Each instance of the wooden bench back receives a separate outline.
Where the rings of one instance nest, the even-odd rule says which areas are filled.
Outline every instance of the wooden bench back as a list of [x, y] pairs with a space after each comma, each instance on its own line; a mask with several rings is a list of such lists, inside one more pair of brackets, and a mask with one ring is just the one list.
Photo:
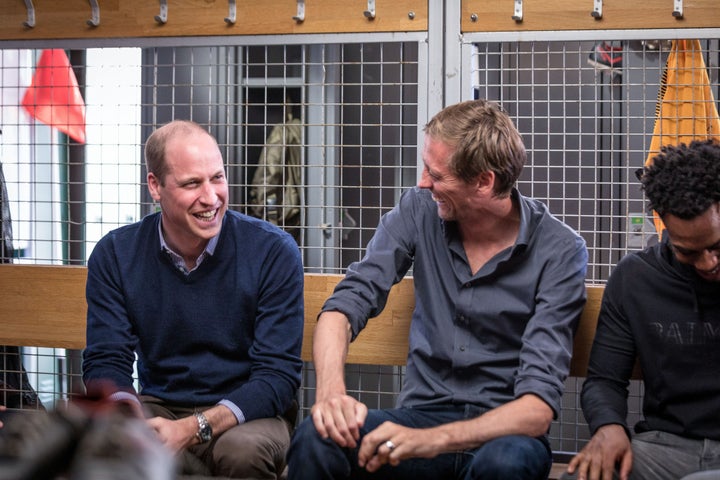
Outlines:
[[[86, 267], [4, 264], [0, 266], [0, 345], [9, 345], [81, 349], [85, 347], [86, 312], [85, 289], [87, 271]], [[414, 286], [412, 278], [406, 278], [392, 288], [385, 310], [376, 318], [370, 324], [351, 345], [348, 354], [348, 363], [379, 365], [405, 365], [408, 348], [408, 334], [414, 302]], [[312, 361], [312, 338], [318, 312], [343, 275], [305, 274], [305, 326], [302, 350], [303, 361]], [[588, 300], [576, 335], [570, 375], [580, 377], [586, 376], [587, 364], [603, 292], [603, 286], [588, 285]]]

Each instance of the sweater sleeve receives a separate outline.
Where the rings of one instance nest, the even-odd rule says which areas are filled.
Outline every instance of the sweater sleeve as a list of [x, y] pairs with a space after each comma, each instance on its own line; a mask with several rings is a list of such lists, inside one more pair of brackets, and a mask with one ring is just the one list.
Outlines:
[[624, 278], [627, 271], [627, 262], [619, 262], [605, 289], [596, 333], [591, 351], [588, 368], [588, 376], [582, 388], [581, 399], [583, 411], [592, 435], [602, 426], [610, 424], [620, 424], [629, 433], [627, 425], [627, 407], [628, 387], [636, 357], [636, 351], [630, 326], [622, 304], [623, 295], [627, 294]]
[[304, 296], [303, 291], [304, 277], [301, 256], [296, 244], [289, 235], [285, 234], [270, 249], [263, 265], [253, 341], [249, 353], [250, 363], [250, 379], [225, 398], [240, 408], [245, 421], [276, 416], [285, 413], [291, 406], [300, 384], [302, 361], [300, 356], [304, 324]]
[[86, 348], [83, 353], [82, 371], [85, 385], [89, 387], [95, 382], [109, 383], [115, 388], [135, 393], [133, 385], [133, 367], [135, 359], [135, 350], [137, 343], [126, 308], [121, 286], [120, 276], [113, 258], [110, 237], [105, 237], [95, 246], [88, 262], [88, 277], [86, 285], [86, 297], [88, 305], [86, 335]]

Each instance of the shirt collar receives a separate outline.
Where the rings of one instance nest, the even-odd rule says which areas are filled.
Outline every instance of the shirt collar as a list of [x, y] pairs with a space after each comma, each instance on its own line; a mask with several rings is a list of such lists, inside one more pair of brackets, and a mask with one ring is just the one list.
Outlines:
[[174, 265], [185, 274], [188, 274], [197, 269], [206, 258], [213, 255], [218, 242], [219, 234], [211, 238], [205, 248], [196, 261], [195, 267], [191, 270], [188, 270], [182, 257], [171, 249], [164, 238], [164, 235], [162, 229], [162, 223], [161, 216], [160, 214], [158, 224], [158, 229], [161, 251], [166, 252], [170, 257]]

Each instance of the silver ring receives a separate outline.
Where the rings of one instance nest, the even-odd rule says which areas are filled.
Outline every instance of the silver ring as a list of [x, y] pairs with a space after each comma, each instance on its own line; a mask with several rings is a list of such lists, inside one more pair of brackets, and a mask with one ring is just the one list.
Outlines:
[[387, 440], [385, 443], [385, 446], [391, 451], [393, 451], [396, 447], [396, 446], [391, 440]]

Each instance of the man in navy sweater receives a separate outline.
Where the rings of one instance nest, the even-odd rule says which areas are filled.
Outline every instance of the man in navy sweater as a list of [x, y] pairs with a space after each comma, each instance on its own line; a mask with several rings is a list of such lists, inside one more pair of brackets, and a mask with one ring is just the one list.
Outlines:
[[[199, 125], [188, 121], [174, 121], [156, 130], [146, 141], [147, 187], [161, 210], [136, 223], [113, 230], [99, 241], [89, 259], [86, 295], [88, 305], [87, 344], [83, 360], [83, 378], [89, 391], [112, 385], [111, 398], [141, 405], [149, 423], [166, 446], [183, 455], [185, 465], [193, 464], [196, 469], [183, 472], [236, 478], [277, 479], [285, 467], [285, 450], [289, 444], [295, 396], [300, 383], [303, 324], [303, 270], [299, 249], [291, 236], [271, 224], [228, 210], [228, 187], [222, 156], [215, 139]], [[133, 385], [133, 365], [137, 355], [138, 393]]]
[[[613, 272], [606, 287], [589, 364], [588, 375], [581, 394], [583, 411], [593, 435], [590, 441], [570, 463], [569, 470], [578, 479], [612, 479], [616, 473], [620, 479], [676, 480], [690, 474], [695, 478], [719, 478], [720, 462], [720, 279], [720, 144], [710, 141], [695, 141], [688, 145], [665, 147], [649, 167], [643, 168], [640, 180], [651, 207], [665, 223], [663, 242], [623, 257]], [[637, 357], [640, 363], [645, 388], [642, 420], [635, 425], [633, 436], [627, 423], [627, 387]]]

